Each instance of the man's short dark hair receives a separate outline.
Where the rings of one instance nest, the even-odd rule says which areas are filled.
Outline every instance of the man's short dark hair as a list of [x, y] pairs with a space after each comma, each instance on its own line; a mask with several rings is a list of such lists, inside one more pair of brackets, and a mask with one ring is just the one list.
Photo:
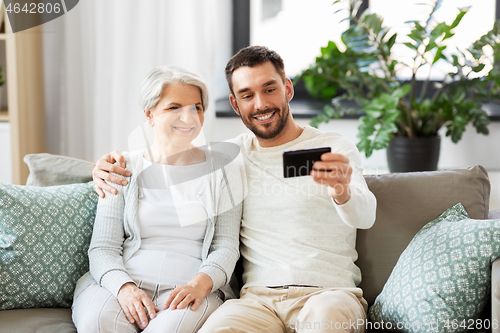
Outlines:
[[232, 76], [235, 70], [245, 66], [252, 67], [263, 64], [267, 62], [271, 62], [284, 82], [286, 77], [285, 73], [283, 60], [278, 53], [263, 46], [249, 46], [242, 49], [231, 58], [227, 64], [225, 70], [226, 79], [231, 92], [234, 96], [232, 81]]

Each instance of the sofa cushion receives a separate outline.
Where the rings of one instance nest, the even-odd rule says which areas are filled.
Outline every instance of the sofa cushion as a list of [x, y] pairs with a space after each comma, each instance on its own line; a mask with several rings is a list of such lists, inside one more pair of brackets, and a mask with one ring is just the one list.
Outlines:
[[417, 232], [427, 223], [438, 217], [444, 211], [457, 203], [462, 203], [472, 219], [484, 219], [488, 217], [490, 190], [490, 184], [485, 169], [479, 165], [468, 168], [429, 172], [397, 173], [365, 177], [370, 190], [374, 193], [377, 199], [377, 216], [373, 227], [365, 230], [358, 230], [356, 248], [359, 254], [359, 258], [356, 262], [362, 273], [362, 281], [360, 285], [364, 292], [364, 298], [372, 305], [376, 297], [381, 291], [400, 255]]
[[77, 333], [76, 329], [72, 321], [71, 313], [71, 309], [53, 308], [39, 308], [37, 309], [21, 309], [0, 311], [0, 333], [27, 333], [31, 332], [42, 333]]
[[460, 202], [449, 209], [421, 229], [403, 252], [382, 291], [369, 311], [369, 318], [372, 322], [385, 323], [385, 328], [397, 331], [406, 326], [411, 327], [411, 332], [466, 332], [469, 325], [476, 326], [475, 320], [481, 313], [487, 301], [490, 288], [490, 267], [494, 260], [500, 256], [500, 220], [471, 220]]
[[28, 166], [30, 173], [28, 177], [26, 185], [33, 186], [52, 186], [88, 182], [92, 180], [92, 169], [95, 167], [93, 163], [79, 159], [64, 156], [42, 153], [40, 154], [31, 154], [25, 155], [24, 160]]
[[50, 307], [71, 307], [74, 288], [77, 280], [89, 269], [87, 251], [90, 242], [98, 197], [93, 188], [93, 182], [49, 187], [21, 186], [0, 182], [0, 310], [19, 308]]

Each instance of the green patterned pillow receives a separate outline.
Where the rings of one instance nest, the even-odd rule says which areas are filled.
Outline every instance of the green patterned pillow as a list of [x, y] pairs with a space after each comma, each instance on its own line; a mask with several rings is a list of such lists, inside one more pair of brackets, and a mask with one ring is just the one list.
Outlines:
[[70, 307], [76, 282], [89, 269], [87, 252], [91, 237], [98, 197], [93, 188], [93, 182], [49, 187], [41, 187], [21, 186], [0, 182], [0, 310], [19, 308], [52, 307]]
[[424, 226], [412, 240], [400, 257], [382, 291], [369, 311], [369, 318], [375, 328], [382, 328], [387, 331], [408, 332], [462, 332], [477, 325], [491, 325], [491, 323], [475, 321], [481, 313], [486, 303], [490, 287], [490, 268], [493, 261], [500, 256], [500, 220], [471, 220], [461, 203], [447, 210], [436, 219]]

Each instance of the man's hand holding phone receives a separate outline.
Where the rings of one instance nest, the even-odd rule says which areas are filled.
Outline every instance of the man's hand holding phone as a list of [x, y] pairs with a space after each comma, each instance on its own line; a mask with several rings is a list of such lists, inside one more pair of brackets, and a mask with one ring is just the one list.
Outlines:
[[328, 193], [335, 201], [339, 205], [346, 203], [350, 198], [350, 191], [349, 186], [353, 169], [349, 164], [349, 160], [345, 155], [329, 152], [331, 153], [325, 153], [321, 155], [321, 161], [316, 161], [313, 166], [314, 168], [310, 174], [315, 182], [322, 184], [328, 185]]
[[336, 153], [331, 153], [331, 147], [322, 147], [320, 148], [313, 148], [300, 150], [286, 151], [283, 154], [284, 178], [296, 177], [310, 175], [315, 182], [328, 186], [328, 194], [334, 199], [337, 204], [345, 204], [350, 198], [350, 193], [349, 186], [353, 169], [349, 164], [349, 159], [344, 155]]

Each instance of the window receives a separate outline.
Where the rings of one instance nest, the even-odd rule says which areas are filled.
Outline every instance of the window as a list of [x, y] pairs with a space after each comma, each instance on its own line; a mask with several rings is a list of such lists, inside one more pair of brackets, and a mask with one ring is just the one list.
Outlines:
[[[336, 12], [341, 6], [332, 4], [333, 0], [315, 0], [311, 1], [297, 0], [250, 0], [250, 26], [247, 33], [251, 36], [249, 40], [251, 45], [264, 45], [278, 52], [285, 60], [287, 76], [294, 76], [313, 62], [320, 51], [320, 47], [325, 46], [329, 40], [338, 42], [342, 32], [348, 27], [349, 21], [339, 22], [346, 17], [346, 11]], [[436, 14], [437, 19], [450, 23], [458, 12], [458, 7], [472, 6], [470, 10], [465, 16], [454, 37], [450, 39], [449, 50], [455, 46], [464, 49], [480, 36], [492, 28], [495, 17], [496, 4], [499, 0], [443, 0], [441, 6]], [[386, 25], [394, 27], [402, 37], [409, 29], [405, 22], [411, 20], [422, 20], [429, 11], [429, 6], [417, 5], [427, 0], [366, 0], [365, 2], [370, 10], [382, 16]], [[438, 79], [443, 76], [437, 71], [433, 78]], [[345, 0], [342, 4], [345, 8], [349, 5], [349, 1]], [[442, 66], [441, 73], [445, 72], [448, 68]], [[408, 77], [408, 72], [403, 72], [402, 77]], [[427, 75], [423, 69], [422, 74]]]
[[[450, 25], [459, 12], [459, 8], [471, 7], [455, 31], [457, 33], [447, 41], [447, 48], [444, 52], [446, 55], [457, 54], [457, 49], [464, 50], [485, 33], [492, 29], [495, 18], [495, 4], [496, 0], [443, 0], [435, 15], [435, 19], [439, 22], [445, 22]], [[370, 0], [370, 10], [378, 14], [383, 17], [385, 25], [393, 28], [394, 32], [398, 33], [398, 42], [403, 43], [411, 40], [405, 36], [410, 32], [410, 26], [404, 22], [415, 20], [422, 21], [428, 20], [427, 19], [432, 7], [421, 3], [429, 3], [429, 1], [416, 0], [406, 0], [404, 7], [401, 0]], [[444, 75], [454, 68], [443, 61], [438, 61], [435, 65], [433, 71], [429, 74], [429, 67], [422, 67], [417, 74], [419, 79], [425, 79], [430, 75], [431, 79], [439, 80], [444, 78]], [[411, 57], [413, 53], [404, 53], [409, 49], [401, 44], [394, 46], [393, 51], [396, 57]], [[398, 73], [402, 79], [411, 77], [411, 71], [408, 67]]]
[[332, 5], [333, 0], [316, 0], [312, 1], [296, 0], [251, 0], [250, 23], [250, 45], [264, 45], [278, 52], [285, 60], [286, 72], [288, 76], [294, 76], [313, 62], [320, 51], [320, 47], [325, 45], [330, 40], [339, 41], [341, 34], [349, 25], [348, 21], [340, 22], [345, 16], [345, 12], [335, 13], [338, 7]]

